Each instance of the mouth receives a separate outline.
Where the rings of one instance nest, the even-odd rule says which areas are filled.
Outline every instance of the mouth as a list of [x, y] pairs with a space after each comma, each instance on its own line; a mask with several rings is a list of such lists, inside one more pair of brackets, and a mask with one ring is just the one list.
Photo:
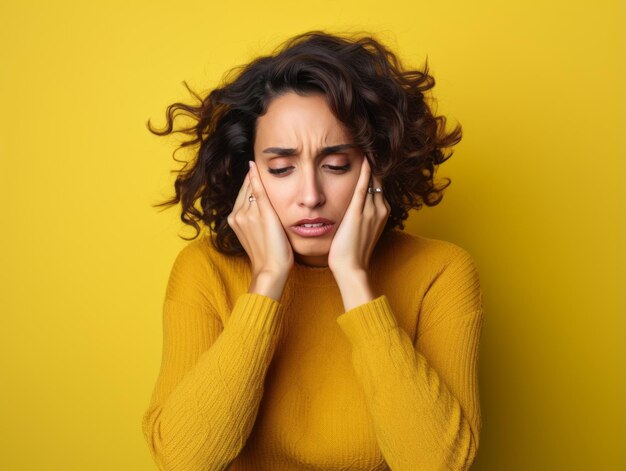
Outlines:
[[296, 234], [305, 237], [317, 237], [325, 235], [329, 233], [334, 229], [335, 223], [324, 218], [318, 218], [310, 220], [303, 220], [299, 221], [294, 225], [290, 227], [290, 230]]

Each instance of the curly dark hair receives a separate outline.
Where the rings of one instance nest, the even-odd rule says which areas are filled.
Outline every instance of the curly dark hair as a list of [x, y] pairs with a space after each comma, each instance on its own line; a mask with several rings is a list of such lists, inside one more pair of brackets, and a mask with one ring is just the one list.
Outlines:
[[[438, 187], [434, 180], [436, 168], [451, 156], [454, 151], [443, 152], [461, 140], [462, 133], [460, 124], [447, 133], [445, 116], [435, 116], [424, 92], [434, 87], [435, 81], [429, 73], [427, 60], [422, 70], [404, 70], [396, 55], [370, 35], [338, 35], [316, 30], [300, 34], [285, 41], [269, 55], [258, 57], [249, 63], [232, 68], [225, 78], [225, 82], [202, 98], [183, 81], [186, 88], [199, 101], [196, 106], [179, 102], [171, 104], [166, 111], [167, 125], [161, 130], [153, 129], [148, 119], [148, 130], [159, 136], [180, 132], [191, 136], [174, 151], [174, 160], [185, 164], [176, 173], [175, 196], [154, 206], [170, 206], [182, 202], [181, 220], [197, 230], [193, 239], [200, 234], [199, 220], [215, 234], [214, 243], [220, 252], [232, 255], [242, 255], [245, 251], [227, 221], [248, 169], [248, 160], [254, 160], [253, 149], [257, 118], [265, 113], [272, 98], [289, 91], [304, 95], [315, 93], [325, 95], [330, 108], [339, 121], [345, 124], [354, 138], [354, 143], [367, 157], [374, 174], [380, 176], [391, 209], [384, 231], [398, 227], [403, 230], [410, 209], [436, 205], [443, 199], [443, 190], [452, 183], [449, 177]], [[190, 146], [194, 149], [193, 158], [186, 161], [176, 159], [176, 151]], [[174, 130], [174, 120], [180, 116], [192, 118], [192, 125]], [[201, 207], [194, 205], [199, 198]]]

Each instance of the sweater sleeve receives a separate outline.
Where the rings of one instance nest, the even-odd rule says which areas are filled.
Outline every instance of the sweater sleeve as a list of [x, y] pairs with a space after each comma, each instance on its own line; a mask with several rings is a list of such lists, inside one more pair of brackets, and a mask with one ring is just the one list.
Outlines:
[[253, 293], [242, 293], [236, 301], [226, 325], [222, 326], [222, 318], [208, 300], [211, 293], [200, 292], [199, 287], [208, 284], [199, 279], [198, 269], [188, 253], [180, 254], [172, 270], [163, 307], [163, 347], [160, 371], [148, 407], [143, 416], [142, 429], [154, 461], [162, 471], [224, 470], [240, 452], [252, 430], [262, 396], [265, 376], [274, 351], [282, 322], [282, 305], [274, 299]]
[[422, 302], [419, 330], [414, 344], [406, 332], [398, 326], [387, 297], [383, 295], [369, 302], [348, 311], [338, 317], [337, 321], [352, 344], [352, 358], [355, 372], [363, 387], [368, 410], [373, 422], [379, 446], [388, 465], [393, 471], [432, 470], [468, 470], [473, 462], [478, 450], [481, 422], [477, 374], [480, 338], [483, 318], [482, 302], [477, 269], [469, 253], [460, 248], [431, 284]]

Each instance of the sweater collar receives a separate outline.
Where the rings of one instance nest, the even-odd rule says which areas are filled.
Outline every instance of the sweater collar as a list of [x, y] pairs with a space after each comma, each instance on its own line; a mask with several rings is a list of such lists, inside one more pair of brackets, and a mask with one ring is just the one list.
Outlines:
[[333, 274], [328, 266], [322, 267], [315, 267], [303, 264], [296, 261], [293, 265], [290, 273], [290, 277], [296, 285], [331, 286], [336, 284], [336, 282]]

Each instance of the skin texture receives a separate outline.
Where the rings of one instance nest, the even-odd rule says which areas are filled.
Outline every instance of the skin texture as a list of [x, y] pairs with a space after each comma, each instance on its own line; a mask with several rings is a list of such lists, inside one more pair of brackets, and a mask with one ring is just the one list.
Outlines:
[[[325, 155], [319, 154], [322, 147], [351, 144], [351, 137], [342, 124], [332, 113], [323, 95], [301, 96], [291, 92], [275, 98], [270, 104], [266, 114], [258, 118], [254, 149], [255, 159], [241, 187], [228, 221], [251, 259], [253, 274], [253, 280], [249, 291], [279, 299], [294, 261], [312, 266], [328, 266], [334, 275], [341, 293], [346, 311], [375, 298], [368, 276], [369, 261], [389, 214], [390, 206], [381, 193], [367, 194], [367, 186], [382, 187], [380, 179], [373, 175], [368, 161], [360, 150], [351, 148]], [[301, 237], [289, 228], [301, 219], [323, 217], [335, 222], [332, 229], [327, 235], [316, 237]], [[267, 152], [269, 147], [294, 149], [291, 156], [279, 155], [278, 151]], [[287, 169], [281, 174], [271, 174], [274, 169]], [[256, 201], [248, 202], [248, 195], [255, 194]], [[349, 166], [346, 170], [331, 168]]]
[[[333, 114], [322, 95], [302, 96], [291, 92], [273, 99], [266, 114], [258, 118], [254, 151], [260, 177], [266, 192], [285, 230], [298, 262], [313, 266], [328, 266], [328, 255], [333, 237], [349, 205], [359, 176], [363, 153], [355, 148], [343, 150], [335, 154], [317, 157], [317, 153], [322, 147], [352, 143], [352, 138]], [[302, 218], [324, 217], [336, 223], [331, 232], [321, 237], [303, 237], [288, 229]], [[296, 155], [288, 157], [262, 152], [268, 147], [295, 148]], [[269, 169], [288, 169], [285, 173], [278, 175], [269, 173]], [[348, 170], [334, 170], [330, 167], [351, 166]]]

